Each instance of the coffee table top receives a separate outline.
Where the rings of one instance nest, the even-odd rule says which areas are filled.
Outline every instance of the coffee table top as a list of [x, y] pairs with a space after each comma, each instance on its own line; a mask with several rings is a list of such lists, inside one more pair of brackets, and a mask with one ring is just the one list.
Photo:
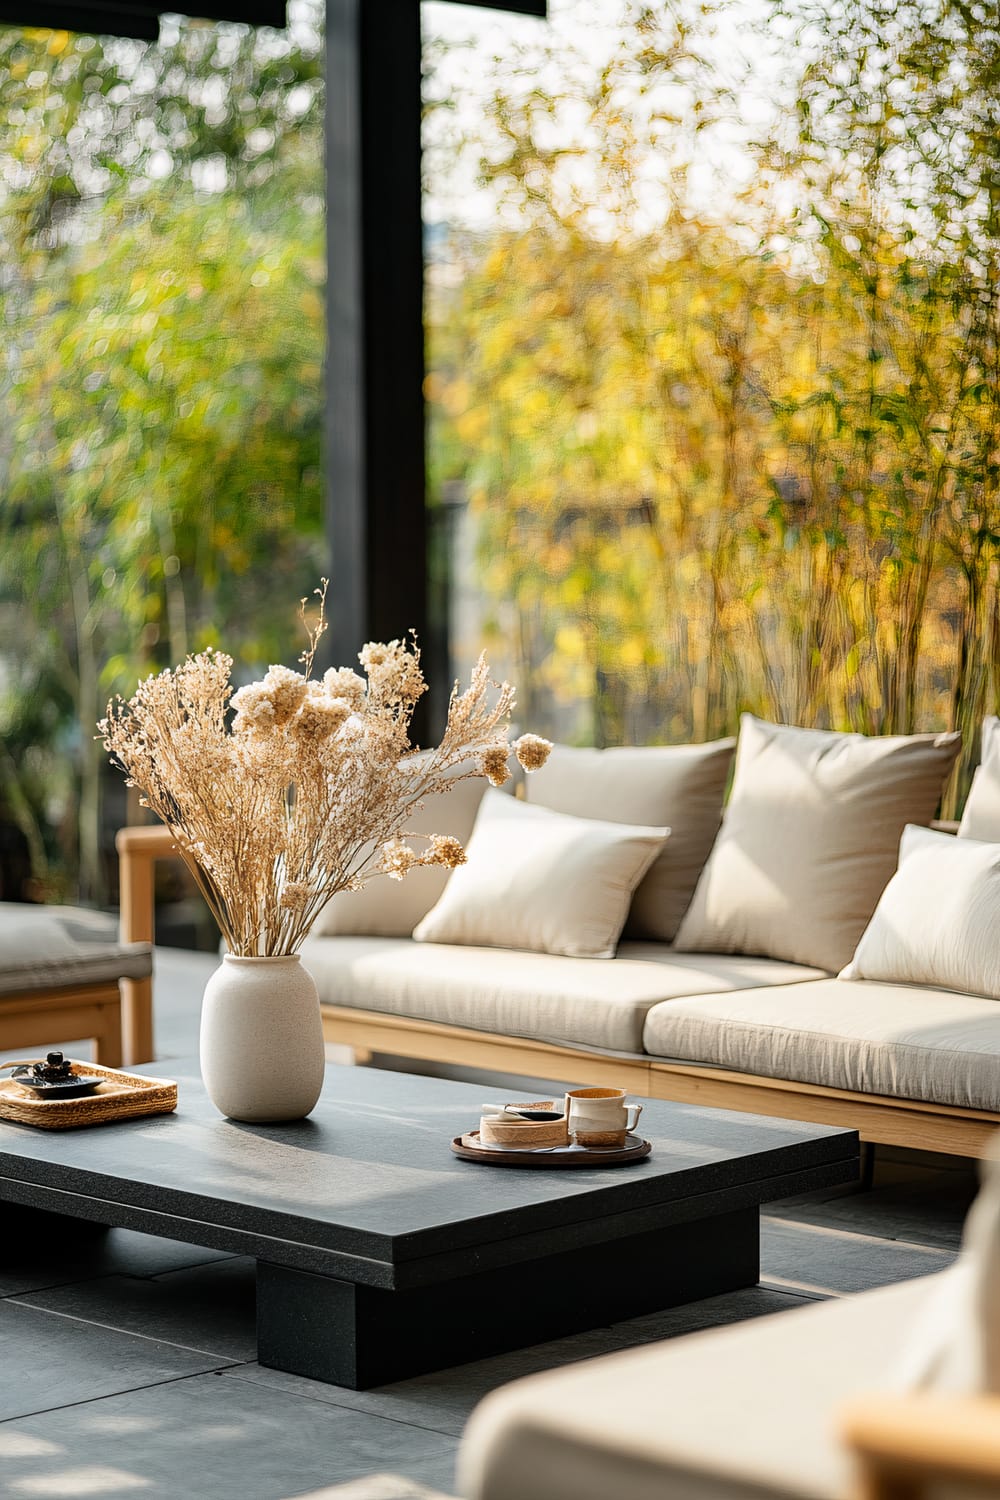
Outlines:
[[484, 1099], [562, 1097], [566, 1084], [537, 1084], [530, 1094], [369, 1068], [329, 1066], [322, 1098], [311, 1119], [288, 1125], [237, 1124], [220, 1116], [205, 1095], [194, 1060], [137, 1069], [179, 1080], [177, 1114], [76, 1131], [47, 1132], [0, 1121], [0, 1199], [251, 1255], [260, 1259], [384, 1288], [415, 1285], [621, 1235], [623, 1223], [649, 1229], [851, 1180], [858, 1174], [858, 1138], [854, 1131], [647, 1100], [638, 1131], [654, 1144], [651, 1156], [633, 1165], [558, 1172], [484, 1166], [461, 1161], [449, 1151], [452, 1138], [476, 1126]]

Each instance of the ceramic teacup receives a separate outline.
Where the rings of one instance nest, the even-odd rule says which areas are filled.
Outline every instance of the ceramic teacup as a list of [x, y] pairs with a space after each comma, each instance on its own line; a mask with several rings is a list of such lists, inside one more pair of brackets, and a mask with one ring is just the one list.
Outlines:
[[570, 1137], [580, 1146], [593, 1147], [624, 1147], [627, 1134], [634, 1130], [642, 1109], [642, 1104], [626, 1104], [626, 1090], [607, 1087], [589, 1087], [569, 1091], [565, 1098], [565, 1109]]

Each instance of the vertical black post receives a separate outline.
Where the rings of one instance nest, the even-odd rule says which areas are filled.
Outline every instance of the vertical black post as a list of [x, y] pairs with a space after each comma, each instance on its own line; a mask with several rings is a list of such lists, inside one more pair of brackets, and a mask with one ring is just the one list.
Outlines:
[[327, 79], [328, 299], [326, 507], [331, 579], [329, 655], [348, 664], [365, 640], [402, 637], [411, 627], [427, 638], [422, 216], [421, 212], [421, 38], [418, 0], [327, 0]]

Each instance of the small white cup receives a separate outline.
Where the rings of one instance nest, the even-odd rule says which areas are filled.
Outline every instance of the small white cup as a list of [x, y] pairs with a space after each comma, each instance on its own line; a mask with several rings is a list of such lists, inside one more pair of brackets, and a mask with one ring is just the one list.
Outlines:
[[572, 1090], [566, 1094], [565, 1109], [570, 1137], [579, 1145], [590, 1147], [624, 1146], [627, 1134], [634, 1130], [643, 1106], [636, 1103], [626, 1104], [626, 1090], [603, 1087], [592, 1087]]

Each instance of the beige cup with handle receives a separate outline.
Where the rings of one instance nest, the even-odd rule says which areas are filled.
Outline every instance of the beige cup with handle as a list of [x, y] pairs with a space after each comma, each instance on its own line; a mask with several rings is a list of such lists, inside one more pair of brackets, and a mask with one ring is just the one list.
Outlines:
[[565, 1097], [565, 1110], [570, 1138], [582, 1147], [624, 1147], [627, 1134], [633, 1131], [644, 1106], [636, 1103], [626, 1104], [626, 1090], [604, 1087], [588, 1087], [568, 1091]]

